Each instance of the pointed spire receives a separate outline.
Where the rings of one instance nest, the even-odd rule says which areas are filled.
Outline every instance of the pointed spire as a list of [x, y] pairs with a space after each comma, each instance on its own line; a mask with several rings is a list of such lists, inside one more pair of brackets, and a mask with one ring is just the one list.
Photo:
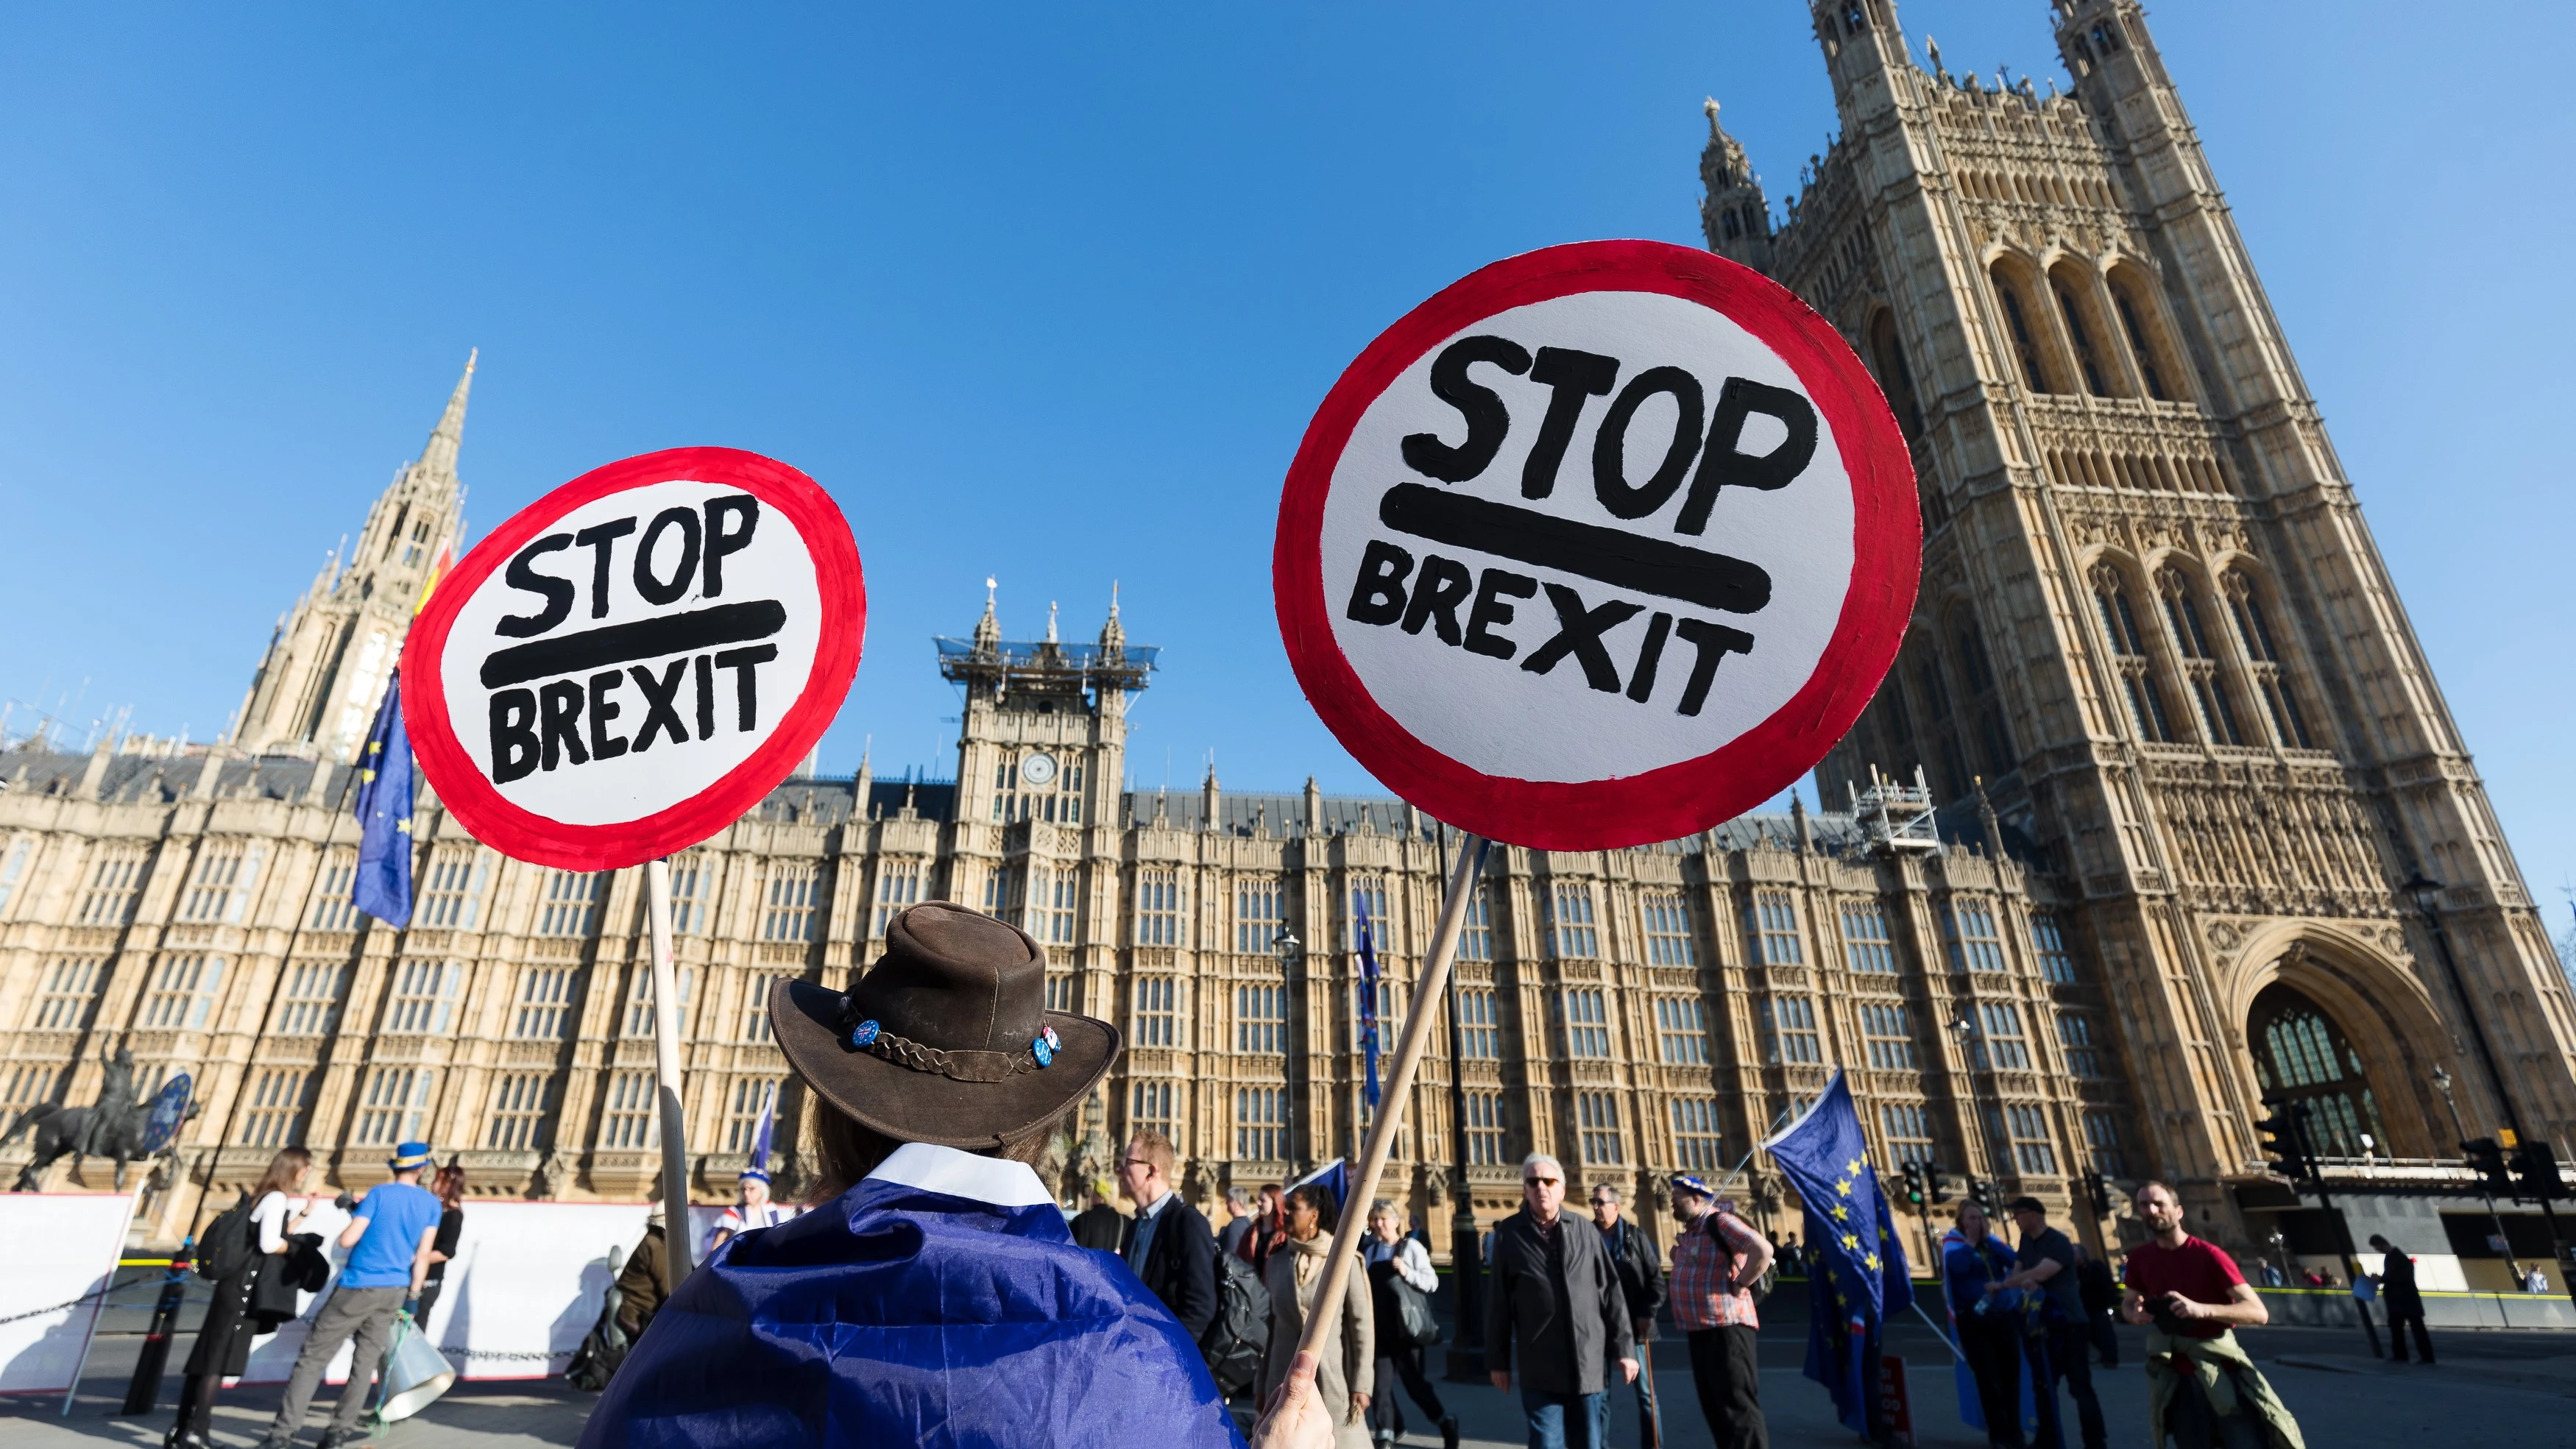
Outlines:
[[1102, 628], [1099, 638], [1099, 647], [1104, 656], [1122, 655], [1126, 638], [1121, 620], [1117, 581], [1113, 580], [1112, 600], [1108, 616]]
[[435, 477], [454, 478], [468, 400], [480, 348], [470, 350], [468, 361], [440, 420], [424, 448], [418, 464], [421, 471]]
[[997, 656], [1000, 638], [996, 604], [997, 580], [989, 575], [986, 581], [988, 593], [985, 609], [975, 628], [973, 637], [976, 654]]

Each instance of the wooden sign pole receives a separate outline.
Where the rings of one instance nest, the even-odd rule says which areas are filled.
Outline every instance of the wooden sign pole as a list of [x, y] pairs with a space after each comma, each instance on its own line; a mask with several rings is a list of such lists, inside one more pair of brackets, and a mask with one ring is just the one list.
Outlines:
[[1326, 1328], [1336, 1322], [1363, 1234], [1367, 1214], [1402, 1121], [1405, 1104], [1447, 984], [1467, 907], [1481, 874], [1489, 842], [1480, 836], [1462, 833], [1457, 857], [1450, 874], [1442, 912], [1407, 1014], [1404, 1035], [1359, 1167], [1343, 1203], [1324, 1278], [1306, 1319], [1298, 1351], [1318, 1354]]
[[679, 1006], [673, 955], [670, 873], [667, 859], [657, 858], [645, 864], [651, 949], [651, 984], [653, 995], [664, 1208], [670, 1292], [689, 1276], [693, 1249], [688, 1190], [679, 1031]]

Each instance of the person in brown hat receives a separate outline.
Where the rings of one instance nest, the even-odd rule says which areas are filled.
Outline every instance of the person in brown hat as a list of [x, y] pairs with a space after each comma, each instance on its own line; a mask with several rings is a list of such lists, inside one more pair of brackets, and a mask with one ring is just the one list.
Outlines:
[[[1115, 1060], [1121, 1037], [1109, 1023], [1044, 1009], [1044, 953], [1024, 931], [951, 903], [912, 906], [888, 924], [885, 953], [844, 993], [802, 979], [777, 982], [768, 1003], [775, 1038], [817, 1108], [808, 1120], [820, 1178], [812, 1212], [735, 1241], [677, 1288], [624, 1363], [585, 1429], [583, 1449], [872, 1444], [939, 1446], [1240, 1446], [1243, 1442], [1188, 1332], [1117, 1256], [1078, 1247], [1030, 1162]], [[1301, 1442], [1274, 1432], [1259, 1436], [1267, 1447]]]

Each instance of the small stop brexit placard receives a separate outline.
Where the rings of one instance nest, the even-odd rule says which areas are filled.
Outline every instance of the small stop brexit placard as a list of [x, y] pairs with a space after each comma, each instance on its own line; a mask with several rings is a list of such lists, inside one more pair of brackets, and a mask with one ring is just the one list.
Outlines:
[[1908, 450], [1876, 385], [1837, 332], [1781, 286], [1712, 254], [1656, 242], [1612, 240], [1551, 248], [1493, 264], [1447, 288], [1389, 328], [1342, 374], [1309, 427], [1286, 480], [1274, 553], [1276, 603], [1291, 661], [1311, 702], [1347, 748], [1384, 783], [1433, 815], [1494, 839], [1547, 849], [1603, 849], [1674, 838], [1719, 823], [1772, 796], [1815, 765], [1856, 719], [1893, 661], [1916, 592], [1920, 531]]
[[643, 862], [714, 836], [787, 776], [831, 724], [860, 660], [866, 603], [860, 560], [847, 523], [827, 494], [801, 471], [770, 459], [733, 449], [687, 448], [642, 455], [591, 471], [538, 500], [482, 541], [434, 592], [404, 647], [404, 725], [438, 797], [473, 836], [514, 857], [567, 869], [610, 869]]

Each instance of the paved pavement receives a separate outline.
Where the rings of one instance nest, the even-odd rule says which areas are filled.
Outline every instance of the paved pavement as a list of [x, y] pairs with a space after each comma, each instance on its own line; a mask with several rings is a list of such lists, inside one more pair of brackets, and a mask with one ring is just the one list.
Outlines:
[[[2576, 1449], [2576, 1338], [2553, 1333], [2457, 1332], [2441, 1336], [2439, 1366], [2397, 1366], [2369, 1358], [2357, 1335], [2327, 1330], [2271, 1329], [2244, 1335], [2316, 1447], [2512, 1443], [2516, 1449]], [[516, 1449], [575, 1445], [594, 1399], [556, 1380], [462, 1384], [421, 1416], [391, 1428], [384, 1449]], [[10, 1449], [151, 1449], [166, 1431], [179, 1379], [166, 1379], [159, 1412], [130, 1419], [117, 1414], [140, 1340], [121, 1333], [101, 1339], [70, 1417], [60, 1417], [61, 1400], [0, 1400], [0, 1445]], [[1790, 1331], [1765, 1334], [1763, 1398], [1776, 1446], [1846, 1446], [1856, 1440], [1836, 1423], [1823, 1390], [1799, 1376], [1804, 1342]], [[1919, 1445], [1978, 1449], [1984, 1437], [1962, 1426], [1943, 1348], [1920, 1327], [1894, 1334], [1894, 1347], [1909, 1363]], [[2096, 1371], [2113, 1449], [2146, 1449], [2144, 1388], [2134, 1331], [2124, 1344], [2123, 1368]], [[1523, 1442], [1516, 1406], [1487, 1385], [1439, 1384], [1475, 1449], [1509, 1449]], [[1704, 1449], [1711, 1444], [1677, 1343], [1667, 1340], [1657, 1375], [1668, 1449]], [[216, 1429], [219, 1443], [238, 1447], [255, 1441], [278, 1402], [276, 1387], [238, 1389], [219, 1405]], [[1632, 1393], [1614, 1393], [1612, 1443], [1625, 1449], [1640, 1442]], [[1408, 1401], [1409, 1446], [1437, 1445]], [[309, 1447], [328, 1411], [326, 1396], [304, 1438]]]

